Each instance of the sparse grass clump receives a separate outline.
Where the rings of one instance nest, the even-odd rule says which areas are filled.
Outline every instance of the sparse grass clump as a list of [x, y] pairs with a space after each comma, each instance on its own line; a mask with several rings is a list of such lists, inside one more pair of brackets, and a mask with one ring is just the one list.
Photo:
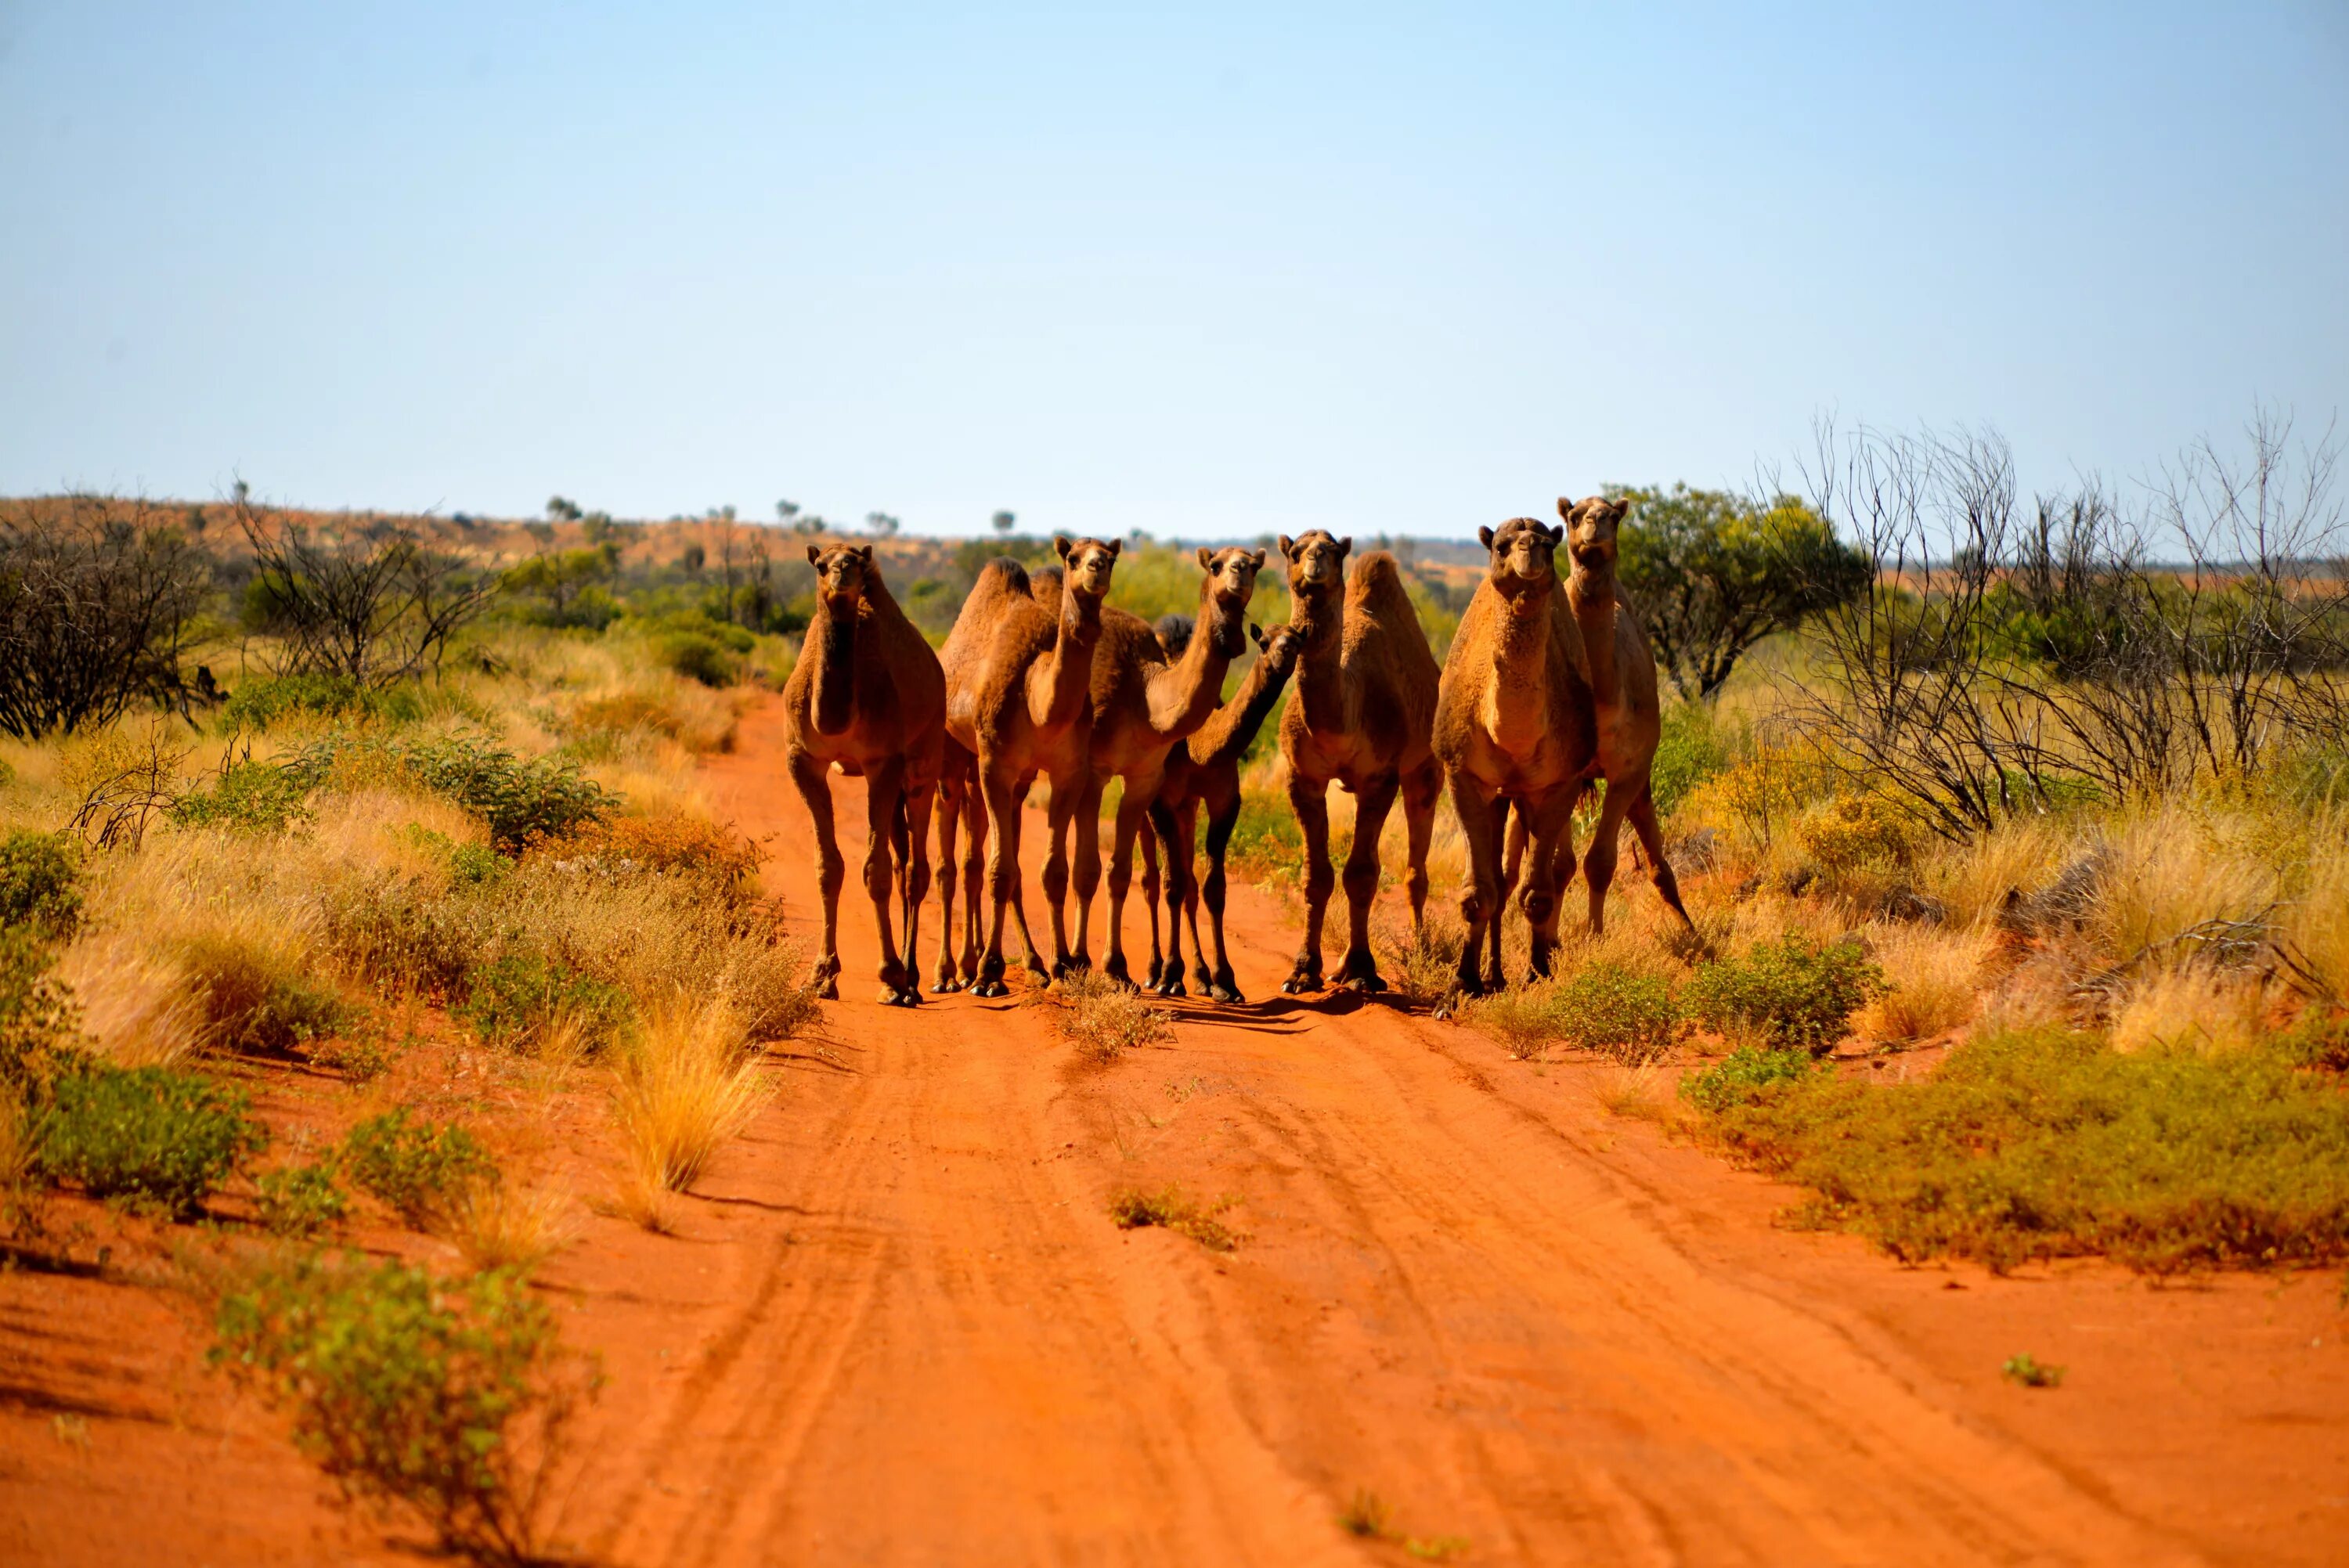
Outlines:
[[120, 932], [85, 937], [64, 951], [57, 975], [80, 1005], [80, 1029], [97, 1056], [120, 1067], [172, 1067], [192, 1054], [202, 1042], [207, 1025], [203, 994], [194, 988], [183, 965]]
[[2023, 1387], [2033, 1388], [2053, 1388], [2061, 1386], [2067, 1369], [2064, 1367], [2043, 1363], [2028, 1353], [2022, 1353], [2009, 1358], [2002, 1367], [2002, 1376]]
[[17, 830], [0, 838], [0, 927], [26, 927], [42, 938], [56, 941], [71, 937], [82, 913], [78, 855], [68, 835]]
[[52, 1179], [78, 1182], [92, 1198], [119, 1197], [158, 1207], [175, 1219], [191, 1218], [243, 1160], [267, 1147], [267, 1130], [248, 1117], [249, 1102], [242, 1092], [198, 1076], [159, 1068], [123, 1068], [92, 1063], [57, 1077], [37, 1119], [38, 1161]]
[[1156, 1192], [1130, 1188], [1116, 1193], [1111, 1201], [1110, 1212], [1113, 1222], [1121, 1229], [1161, 1227], [1183, 1235], [1213, 1252], [1233, 1252], [1242, 1238], [1217, 1217], [1235, 1205], [1237, 1199], [1224, 1199], [1205, 1206], [1185, 1196], [1178, 1186], [1171, 1185]]
[[1174, 1038], [1162, 1010], [1144, 1002], [1137, 993], [1094, 971], [1074, 974], [1055, 984], [1050, 991], [1037, 994], [1039, 1001], [1050, 1009], [1057, 1028], [1076, 1046], [1080, 1057], [1095, 1065], [1106, 1065], [1118, 1059], [1125, 1050], [1170, 1042]]
[[1904, 1260], [1957, 1253], [2004, 1269], [2030, 1259], [2102, 1252], [2138, 1268], [2162, 1273], [2199, 1265], [2332, 1262], [2349, 1255], [2349, 1101], [2331, 1081], [2298, 1071], [2278, 1053], [2148, 1049], [2127, 1056], [2087, 1035], [2045, 1028], [1980, 1037], [1956, 1047], [1934, 1075], [1907, 1082], [1869, 1083], [1803, 1069], [1798, 1056], [1740, 1055], [1691, 1081], [1683, 1092], [1703, 1115], [1706, 1136], [1750, 1163], [1812, 1189], [1805, 1218], [1864, 1233]]
[[680, 997], [650, 1016], [622, 1055], [613, 1109], [631, 1160], [621, 1196], [623, 1211], [650, 1230], [667, 1229], [667, 1194], [691, 1189], [719, 1149], [746, 1128], [769, 1098], [745, 1039], [740, 1016], [723, 1002], [694, 1003]]
[[1469, 1003], [1464, 1009], [1464, 1019], [1500, 1043], [1513, 1057], [1529, 1060], [1555, 1043], [1600, 1052], [1628, 1062], [1646, 1061], [1668, 1052], [1684, 1030], [1683, 1015], [1675, 985], [1665, 973], [1601, 959], [1585, 964], [1569, 977], [1516, 989]]
[[479, 1561], [522, 1563], [532, 1557], [543, 1486], [570, 1417], [595, 1387], [591, 1372], [563, 1351], [553, 1316], [514, 1274], [495, 1270], [459, 1281], [438, 1281], [420, 1268], [395, 1261], [374, 1268], [331, 1264], [314, 1257], [278, 1264], [220, 1301], [212, 1361], [292, 1414], [296, 1444], [339, 1488], [346, 1501], [378, 1507], [402, 1503], [419, 1513], [447, 1549]]
[[484, 737], [460, 734], [406, 740], [370, 733], [342, 732], [316, 742], [285, 765], [289, 776], [306, 789], [321, 786], [336, 775], [402, 778], [462, 806], [486, 821], [492, 843], [502, 851], [515, 854], [537, 841], [562, 837], [610, 814], [616, 803], [571, 761], [551, 758], [524, 759]]
[[1977, 1010], [1982, 988], [1984, 966], [1992, 951], [1991, 933], [1980, 928], [1954, 931], [1929, 926], [1888, 926], [1870, 929], [1870, 940], [1880, 970], [1898, 978], [1875, 993], [1857, 1012], [1852, 1023], [1863, 1038], [1891, 1042], [1916, 1040], [1938, 1035], [1966, 1023]]
[[338, 1032], [355, 1021], [358, 1012], [337, 994], [317, 984], [303, 965], [304, 949], [266, 930], [237, 930], [225, 919], [215, 928], [181, 942], [178, 954], [195, 993], [203, 1002], [208, 1045], [231, 1051], [281, 1055]]
[[359, 1123], [344, 1141], [343, 1169], [356, 1186], [385, 1203], [409, 1223], [420, 1229], [433, 1229], [467, 1199], [472, 1189], [497, 1185], [501, 1178], [494, 1161], [474, 1135], [460, 1126], [414, 1121], [406, 1108], [399, 1108]]
[[1779, 1048], [1801, 1048], [1822, 1054], [1846, 1035], [1853, 1013], [1887, 987], [1883, 973], [1855, 941], [1818, 944], [1791, 931], [1776, 941], [1757, 942], [1740, 961], [1725, 959], [1702, 965], [1684, 994], [1692, 1015], [1729, 1037]]

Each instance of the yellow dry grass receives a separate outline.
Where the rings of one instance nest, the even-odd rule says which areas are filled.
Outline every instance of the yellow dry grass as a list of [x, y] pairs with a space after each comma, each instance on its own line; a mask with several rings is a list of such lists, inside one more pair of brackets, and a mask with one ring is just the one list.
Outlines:
[[2329, 830], [2309, 861], [2298, 895], [2277, 916], [2277, 939], [2288, 956], [2306, 973], [2302, 979], [2330, 992], [2333, 1001], [2349, 1005], [2349, 823], [2334, 816], [2323, 823]]
[[97, 933], [68, 946], [58, 962], [57, 977], [70, 989], [79, 1007], [81, 1028], [102, 1057], [125, 1068], [171, 1067], [198, 1048], [207, 1022], [202, 997], [182, 962], [151, 948], [125, 932]]
[[653, 1230], [666, 1192], [690, 1190], [721, 1146], [745, 1130], [771, 1096], [748, 1049], [740, 1016], [724, 1000], [692, 1000], [680, 996], [650, 1014], [620, 1058], [614, 1095], [614, 1115], [629, 1159], [620, 1199], [623, 1210]]
[[434, 1233], [458, 1249], [469, 1267], [478, 1270], [499, 1268], [533, 1269], [575, 1237], [577, 1229], [573, 1192], [557, 1183], [527, 1190], [507, 1182], [475, 1181], [435, 1217]]
[[1863, 1039], [1890, 1043], [1933, 1037], [1969, 1022], [1978, 1007], [1984, 981], [1984, 965], [1993, 948], [1992, 934], [1986, 928], [1940, 928], [1920, 925], [1878, 925], [1866, 932], [1876, 962], [1882, 967], [1894, 987], [1866, 1004], [1853, 1020], [1854, 1028]]
[[2257, 976], [2237, 973], [2218, 973], [2198, 963], [2156, 966], [2133, 985], [2112, 1019], [2110, 1037], [2114, 1048], [2126, 1054], [2152, 1048], [2189, 1049], [2208, 1054], [2244, 1050], [2256, 1045], [2262, 1037], [2269, 998], [2266, 986]]
[[2091, 926], [2113, 957], [2122, 960], [2169, 944], [2205, 921], [2253, 921], [2278, 901], [2281, 868], [2225, 838], [2232, 823], [2212, 812], [2166, 806], [2134, 813], [2106, 841], [2107, 863], [2103, 883], [2092, 903]]
[[2028, 894], [2054, 878], [2072, 851], [2072, 835], [2043, 818], [2013, 818], [1965, 846], [1945, 847], [1925, 858], [1919, 869], [1923, 891], [1944, 904], [1950, 923], [1962, 928], [1993, 923], [2011, 893]]

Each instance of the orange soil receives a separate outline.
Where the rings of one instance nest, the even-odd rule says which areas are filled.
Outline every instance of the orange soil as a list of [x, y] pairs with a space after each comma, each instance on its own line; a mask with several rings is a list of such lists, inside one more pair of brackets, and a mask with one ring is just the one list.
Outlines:
[[[1247, 1008], [1181, 1006], [1175, 1043], [1085, 1071], [1034, 1009], [955, 996], [907, 1015], [877, 1006], [867, 906], [843, 907], [843, 991], [819, 1038], [778, 1055], [779, 1100], [720, 1161], [671, 1239], [598, 1217], [543, 1276], [573, 1341], [600, 1350], [609, 1377], [554, 1533], [571, 1554], [617, 1563], [1402, 1563], [1452, 1536], [1471, 1563], [2327, 1563], [2349, 1559], [2349, 1326], [2332, 1276], [2228, 1276], [2164, 1288], [2095, 1263], [1998, 1279], [1974, 1268], [1904, 1270], [1852, 1238], [1786, 1232], [1770, 1222], [1790, 1192], [1599, 1108], [1599, 1068], [1516, 1064], [1475, 1034], [1377, 1005], [1278, 999], [1295, 927], [1274, 900], [1237, 889], [1231, 923]], [[0, 1275], [0, 1562], [400, 1561], [416, 1537], [334, 1512], [270, 1416], [198, 1371], [199, 1320], [114, 1270], [102, 1278]], [[776, 769], [781, 727], [770, 704], [709, 774], [804, 924], [812, 917], [807, 823]], [[1175, 1181], [1204, 1200], [1230, 1196], [1246, 1242], [1225, 1255], [1164, 1231], [1118, 1232], [1105, 1215], [1112, 1191]], [[591, 1098], [526, 1103], [534, 1147], [587, 1194], [608, 1187], [612, 1158]], [[1391, 1540], [1351, 1539], [1334, 1522], [1359, 1490], [1391, 1509]], [[2018, 1350], [2071, 1368], [2060, 1390], [2023, 1390], [1998, 1370]]]

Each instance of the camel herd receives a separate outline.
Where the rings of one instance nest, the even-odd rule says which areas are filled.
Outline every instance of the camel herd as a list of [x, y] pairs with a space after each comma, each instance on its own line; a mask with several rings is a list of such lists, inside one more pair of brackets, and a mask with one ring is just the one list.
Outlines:
[[[1138, 851], [1152, 943], [1146, 984], [1163, 995], [1184, 995], [1183, 930], [1189, 929], [1195, 985], [1216, 1001], [1240, 1002], [1224, 939], [1225, 853], [1240, 811], [1240, 760], [1293, 678], [1278, 737], [1306, 852], [1304, 940], [1284, 991], [1323, 988], [1322, 921], [1339, 877], [1330, 861], [1327, 789], [1333, 781], [1356, 798], [1356, 826], [1342, 876], [1350, 920], [1337, 987], [1384, 990], [1368, 939], [1383, 826], [1400, 799], [1407, 832], [1406, 887], [1415, 928], [1423, 919], [1434, 814], [1447, 778], [1471, 855], [1458, 988], [1474, 995], [1500, 988], [1502, 913], [1520, 880], [1535, 977], [1550, 973], [1561, 890], [1576, 870], [1569, 830], [1578, 803], [1603, 781], [1597, 829], [1582, 861], [1596, 932], [1628, 819], [1670, 908], [1688, 920], [1661, 844], [1649, 779], [1661, 726], [1654, 657], [1614, 571], [1624, 500], [1558, 501], [1562, 527], [1523, 517], [1479, 532], [1491, 559], [1440, 672], [1392, 554], [1373, 551], [1347, 566], [1352, 542], [1318, 530], [1278, 541], [1291, 599], [1290, 621], [1267, 633], [1246, 619], [1266, 551], [1201, 548], [1198, 611], [1151, 624], [1106, 603], [1120, 542], [1057, 538], [1058, 565], [1032, 573], [1006, 558], [985, 567], [942, 649], [935, 654], [889, 594], [869, 545], [808, 546], [817, 578], [816, 610], [785, 691], [788, 768], [814, 822], [824, 925], [814, 980], [824, 996], [837, 996], [837, 903], [844, 875], [827, 778], [832, 767], [867, 779], [866, 886], [879, 934], [883, 1002], [917, 1005], [919, 913], [930, 887], [929, 825], [936, 815], [941, 932], [934, 990], [1004, 995], [1006, 915], [1017, 923], [1030, 972], [1044, 983], [1092, 966], [1089, 922], [1102, 877], [1099, 802], [1111, 778], [1123, 779], [1108, 866], [1104, 974], [1131, 984], [1121, 927]], [[1048, 969], [1026, 921], [1019, 851], [1023, 803], [1038, 777], [1050, 785], [1043, 880], [1053, 960]], [[1228, 702], [1222, 686], [1253, 634], [1260, 654]], [[1192, 875], [1200, 809], [1206, 809], [1207, 876]], [[1202, 902], [1211, 919], [1213, 963], [1197, 924]], [[1165, 940], [1157, 915], [1163, 851]]]

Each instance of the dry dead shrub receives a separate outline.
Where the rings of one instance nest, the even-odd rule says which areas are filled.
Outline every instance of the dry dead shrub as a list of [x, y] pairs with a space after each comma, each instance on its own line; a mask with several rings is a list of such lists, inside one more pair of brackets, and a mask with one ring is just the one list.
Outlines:
[[470, 1268], [532, 1270], [576, 1236], [573, 1193], [566, 1187], [553, 1184], [527, 1190], [505, 1181], [470, 1182], [436, 1214], [432, 1233], [456, 1247]]
[[665, 1193], [689, 1190], [719, 1148], [745, 1130], [770, 1097], [750, 1052], [740, 1016], [725, 1000], [694, 1000], [681, 995], [650, 1014], [621, 1057], [615, 1093], [615, 1118], [626, 1145], [629, 1161], [620, 1197], [622, 1210], [651, 1230], [667, 1228], [654, 1222], [665, 1212]]
[[206, 1022], [201, 997], [193, 989], [184, 965], [122, 932], [110, 932], [77, 941], [63, 954], [56, 974], [74, 995], [80, 1011], [82, 1030], [106, 1059], [123, 1068], [171, 1067], [196, 1049]]
[[1992, 933], [1981, 927], [1953, 929], [1912, 925], [1870, 927], [1867, 934], [1875, 959], [1890, 981], [1891, 988], [1869, 1000], [1853, 1018], [1854, 1029], [1864, 1040], [1902, 1042], [1932, 1037], [1969, 1022], [1976, 1010], [1983, 987], [1983, 966], [1993, 947]]
[[1076, 1046], [1080, 1058], [1097, 1066], [1113, 1062], [1127, 1049], [1173, 1042], [1174, 1037], [1162, 1010], [1143, 1001], [1140, 994], [1094, 971], [1083, 971], [1056, 983], [1050, 989], [1029, 994], [1049, 1010], [1057, 1028]]

